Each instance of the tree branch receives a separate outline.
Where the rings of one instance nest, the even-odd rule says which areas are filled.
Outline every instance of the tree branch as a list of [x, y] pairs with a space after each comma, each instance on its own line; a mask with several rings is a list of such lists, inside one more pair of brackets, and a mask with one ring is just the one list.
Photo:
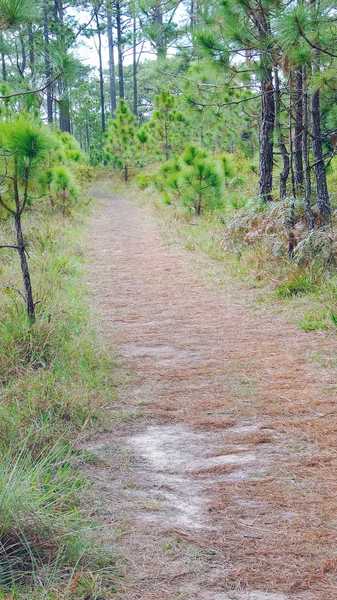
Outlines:
[[10, 99], [14, 97], [19, 97], [32, 94], [40, 93], [44, 91], [49, 87], [62, 75], [63, 69], [61, 69], [51, 80], [40, 88], [34, 90], [30, 90], [3, 95], [0, 95], [0, 100], [3, 100]]

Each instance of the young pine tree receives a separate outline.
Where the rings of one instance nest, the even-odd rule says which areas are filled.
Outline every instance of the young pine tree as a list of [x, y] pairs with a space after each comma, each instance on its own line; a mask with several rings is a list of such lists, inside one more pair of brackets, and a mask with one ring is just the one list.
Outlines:
[[186, 128], [187, 122], [185, 118], [175, 107], [175, 97], [167, 91], [164, 90], [154, 97], [154, 105], [155, 109], [151, 120], [149, 124], [149, 128], [157, 143], [159, 155], [163, 156], [166, 161], [174, 154], [180, 153], [183, 140], [186, 139]]
[[0, 165], [1, 171], [0, 204], [14, 221], [16, 236], [16, 245], [5, 245], [1, 247], [16, 249], [19, 255], [24, 287], [24, 294], [20, 292], [25, 301], [29, 320], [34, 323], [35, 317], [35, 308], [25, 242], [22, 227], [22, 217], [25, 210], [30, 201], [30, 190], [31, 186], [37, 178], [37, 167], [48, 157], [48, 153], [53, 143], [50, 133], [40, 122], [31, 119], [25, 115], [21, 115], [11, 121], [1, 122], [0, 130], [1, 161]]
[[124, 99], [120, 99], [117, 106], [116, 113], [116, 117], [110, 122], [105, 149], [107, 159], [112, 162], [115, 167], [123, 170], [125, 183], [128, 181], [130, 166], [135, 166], [139, 150], [136, 135], [136, 120]]
[[202, 210], [206, 209], [210, 209], [221, 204], [222, 177], [216, 166], [208, 157], [206, 152], [193, 145], [189, 145], [182, 156], [183, 168], [181, 172], [181, 177], [183, 189], [182, 198], [184, 204], [194, 210], [197, 215], [201, 214]]

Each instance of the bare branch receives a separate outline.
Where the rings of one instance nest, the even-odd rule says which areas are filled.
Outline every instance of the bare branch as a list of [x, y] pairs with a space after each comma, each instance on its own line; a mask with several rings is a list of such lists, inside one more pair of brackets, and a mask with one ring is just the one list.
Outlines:
[[9, 289], [16, 292], [21, 296], [25, 303], [26, 303], [26, 298], [24, 294], [20, 289], [10, 285], [6, 284], [0, 283], [1, 286], [6, 289]]
[[63, 69], [61, 69], [50, 81], [41, 87], [33, 90], [30, 90], [3, 95], [0, 95], [0, 100], [4, 100], [16, 97], [19, 97], [28, 95], [33, 94], [40, 93], [44, 91], [49, 87], [62, 75]]

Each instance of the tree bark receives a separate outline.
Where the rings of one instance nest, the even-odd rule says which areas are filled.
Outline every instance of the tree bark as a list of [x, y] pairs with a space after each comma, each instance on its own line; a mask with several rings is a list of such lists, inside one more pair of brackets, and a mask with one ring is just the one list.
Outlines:
[[[328, 191], [322, 143], [321, 128], [320, 99], [320, 91], [318, 90], [311, 95], [310, 111], [311, 121], [312, 143], [313, 167], [315, 175], [317, 202], [319, 211], [325, 222], [330, 220], [331, 211]], [[317, 73], [318, 67], [316, 61], [314, 59], [312, 69], [313, 74]]]
[[136, 16], [134, 14], [133, 21], [133, 56], [132, 75], [133, 75], [132, 79], [133, 95], [133, 113], [137, 118], [138, 106], [138, 99], [137, 78], [137, 61], [136, 46], [137, 40], [136, 36], [137, 32], [136, 26], [137, 26]]
[[260, 155], [259, 158], [259, 196], [265, 202], [272, 201], [273, 153], [273, 139], [275, 120], [275, 108], [274, 93], [270, 53], [267, 48], [270, 31], [270, 26], [268, 13], [263, 10], [256, 10], [253, 16], [259, 33], [261, 49], [260, 50], [260, 60], [262, 73], [261, 86], [261, 118], [259, 136]]
[[116, 100], [116, 86], [115, 71], [114, 48], [113, 31], [112, 27], [112, 23], [111, 2], [107, 10], [107, 20], [108, 26], [107, 30], [108, 36], [109, 62], [109, 76], [110, 98], [110, 108], [111, 118], [113, 118], [115, 113], [117, 103]]
[[95, 16], [97, 28], [98, 42], [99, 71], [100, 91], [101, 116], [101, 126], [103, 134], [106, 130], [105, 115], [105, 109], [104, 86], [103, 68], [102, 57], [102, 40], [99, 19], [98, 10], [96, 7], [95, 12]]
[[2, 72], [2, 77], [3, 81], [7, 81], [7, 71], [6, 67], [5, 54], [3, 53], [1, 53]]
[[61, 99], [59, 103], [59, 123], [61, 131], [71, 133], [70, 103], [68, 95], [63, 83], [60, 79], [58, 83], [59, 85], [59, 94]]
[[167, 45], [165, 37], [163, 15], [163, 9], [159, 1], [155, 6], [154, 15], [154, 19], [157, 29], [157, 33], [155, 43], [157, 58], [159, 61], [165, 59], [167, 56]]
[[20, 259], [21, 270], [22, 272], [25, 291], [27, 313], [29, 320], [33, 323], [35, 320], [35, 308], [33, 298], [31, 282], [28, 264], [26, 256], [24, 243], [21, 224], [21, 215], [17, 212], [15, 216], [15, 225], [17, 241], [17, 247]]
[[259, 159], [259, 197], [265, 202], [272, 200], [272, 182], [273, 160], [273, 138], [275, 114], [274, 91], [272, 81], [272, 72], [269, 68], [265, 70], [265, 76], [261, 84], [261, 117], [259, 137], [260, 154]]
[[34, 77], [35, 69], [35, 56], [34, 37], [32, 23], [28, 23], [28, 29], [29, 49], [29, 60], [31, 75], [32, 79]]
[[121, 15], [121, 11], [120, 4], [119, 0], [117, 0], [116, 5], [116, 13], [117, 35], [118, 59], [118, 68], [119, 90], [119, 98], [122, 99], [124, 98], [124, 83], [123, 60], [123, 45], [122, 34]]
[[294, 155], [295, 177], [295, 181], [297, 192], [300, 193], [303, 188], [304, 177], [303, 170], [303, 153], [302, 155], [303, 147], [302, 141], [303, 129], [303, 81], [301, 68], [296, 69], [296, 84], [295, 107], [295, 116], [294, 139]]
[[275, 69], [275, 126], [277, 131], [278, 137], [278, 141], [279, 147], [283, 162], [283, 167], [282, 171], [280, 175], [280, 198], [283, 199], [287, 196], [287, 182], [289, 175], [290, 169], [290, 165], [289, 154], [287, 150], [281, 128], [280, 116], [281, 104], [281, 97], [279, 81], [279, 77], [277, 69]]
[[[49, 42], [48, 19], [48, 8], [46, 0], [45, 0], [43, 10], [44, 8], [44, 22], [43, 27], [44, 43], [45, 65], [45, 75], [47, 82], [51, 79], [51, 69], [49, 51]], [[48, 86], [46, 90], [47, 100], [47, 115], [48, 123], [53, 123], [53, 103], [51, 90], [51, 86]]]
[[302, 141], [302, 151], [304, 171], [304, 202], [309, 232], [314, 230], [315, 224], [314, 217], [311, 206], [311, 182], [308, 144], [309, 140], [308, 132], [309, 128], [308, 109], [308, 96], [306, 78], [306, 67], [302, 66], [302, 86], [303, 90], [302, 107], [303, 128]]

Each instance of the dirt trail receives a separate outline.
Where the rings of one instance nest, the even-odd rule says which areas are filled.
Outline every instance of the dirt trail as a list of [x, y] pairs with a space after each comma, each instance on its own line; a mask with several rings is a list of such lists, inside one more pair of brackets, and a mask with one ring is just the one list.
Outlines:
[[[117, 568], [121, 574], [115, 600], [231, 600], [332, 600], [337, 597], [336, 571], [337, 567], [336, 418], [337, 378], [331, 364], [335, 341], [320, 334], [306, 334], [289, 325], [280, 314], [260, 315], [247, 306], [240, 286], [229, 282], [223, 291], [207, 283], [192, 254], [165, 244], [149, 213], [129, 201], [96, 189], [91, 192], [102, 201], [102, 209], [94, 219], [88, 236], [91, 258], [89, 282], [106, 341], [116, 342], [127, 378], [121, 383], [114, 430], [91, 440], [87, 447], [98, 459], [86, 469], [94, 482], [93, 513], [104, 523], [106, 535], [115, 540]], [[245, 292], [250, 305], [256, 303], [254, 290]]]

